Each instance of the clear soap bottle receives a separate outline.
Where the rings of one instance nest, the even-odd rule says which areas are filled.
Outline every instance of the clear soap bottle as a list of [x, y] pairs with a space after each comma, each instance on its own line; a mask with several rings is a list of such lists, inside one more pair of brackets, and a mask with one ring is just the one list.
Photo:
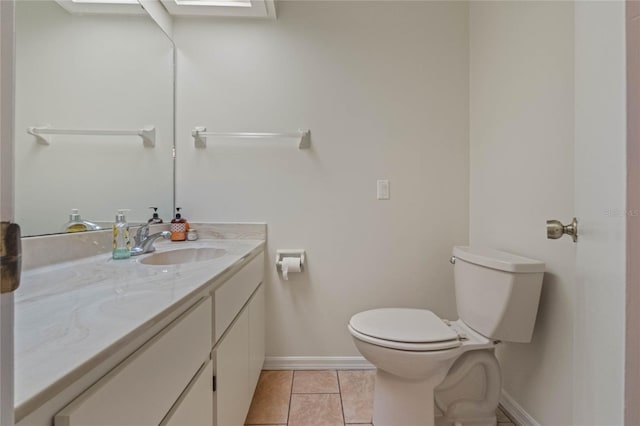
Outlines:
[[69, 217], [69, 221], [63, 225], [62, 230], [64, 232], [70, 233], [75, 232], [81, 232], [86, 231], [89, 229], [86, 224], [84, 224], [79, 213], [79, 209], [72, 209]]
[[92, 222], [82, 219], [78, 211], [80, 210], [73, 208], [69, 217], [69, 222], [65, 223], [62, 228], [62, 231], [67, 233], [88, 231], [93, 230], [99, 230], [102, 228], [100, 226]]
[[130, 250], [131, 246], [129, 234], [129, 224], [127, 223], [125, 215], [126, 209], [120, 209], [117, 213], [113, 227], [113, 248], [112, 255], [113, 259], [126, 259], [130, 258], [131, 254]]

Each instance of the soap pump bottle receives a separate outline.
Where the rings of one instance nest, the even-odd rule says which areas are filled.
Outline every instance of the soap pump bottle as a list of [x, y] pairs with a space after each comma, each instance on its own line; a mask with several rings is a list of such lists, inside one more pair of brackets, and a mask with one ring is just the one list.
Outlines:
[[79, 213], [79, 209], [72, 209], [69, 217], [69, 221], [62, 226], [62, 232], [72, 233], [73, 232], [79, 232], [91, 230], [100, 230], [101, 228], [96, 224], [82, 219]]
[[88, 230], [87, 226], [83, 223], [79, 213], [79, 209], [72, 209], [69, 217], [69, 221], [63, 225], [62, 230], [64, 232], [70, 233], [75, 232], [80, 232]]
[[115, 218], [115, 222], [113, 226], [113, 248], [112, 255], [113, 259], [128, 259], [131, 255], [130, 251], [131, 247], [129, 233], [129, 224], [127, 223], [125, 215], [126, 209], [119, 209]]
[[149, 207], [149, 208], [154, 210], [152, 218], [151, 217], [148, 221], [149, 224], [162, 224], [163, 222], [162, 218], [160, 218], [157, 212], [158, 208], [159, 207]]
[[181, 208], [177, 206], [175, 218], [171, 222], [170, 230], [171, 234], [171, 241], [185, 241], [187, 238], [187, 232], [189, 228], [189, 225], [186, 219], [182, 217], [180, 212]]

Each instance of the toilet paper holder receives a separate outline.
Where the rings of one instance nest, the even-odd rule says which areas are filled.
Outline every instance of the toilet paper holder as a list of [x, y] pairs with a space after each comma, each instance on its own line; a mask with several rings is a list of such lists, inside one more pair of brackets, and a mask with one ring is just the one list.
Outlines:
[[276, 258], [275, 263], [277, 268], [282, 266], [282, 261], [284, 258], [293, 257], [300, 258], [300, 264], [302, 269], [304, 267], [305, 259], [306, 254], [304, 249], [280, 249], [276, 251]]

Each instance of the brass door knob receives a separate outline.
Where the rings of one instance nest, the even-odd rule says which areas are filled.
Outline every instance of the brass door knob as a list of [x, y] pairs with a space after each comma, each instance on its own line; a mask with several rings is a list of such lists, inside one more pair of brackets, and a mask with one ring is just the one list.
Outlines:
[[571, 236], [574, 242], [577, 242], [578, 236], [578, 226], [577, 219], [574, 217], [571, 223], [567, 225], [563, 225], [560, 221], [556, 220], [547, 220], [547, 239], [556, 239], [560, 238], [565, 234]]

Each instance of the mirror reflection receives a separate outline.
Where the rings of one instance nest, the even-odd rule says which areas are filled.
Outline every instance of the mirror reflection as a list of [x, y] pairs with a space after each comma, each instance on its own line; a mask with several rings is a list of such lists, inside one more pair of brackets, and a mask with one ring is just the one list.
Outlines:
[[118, 209], [128, 209], [127, 218], [130, 223], [148, 222], [154, 212], [149, 207], [156, 207], [160, 218], [171, 221], [174, 193], [173, 170], [173, 44], [140, 7], [137, 15], [74, 14], [53, 0], [40, 1], [17, 1], [16, 6], [16, 65], [15, 214], [25, 236], [88, 230], [103, 227], [110, 228]]

